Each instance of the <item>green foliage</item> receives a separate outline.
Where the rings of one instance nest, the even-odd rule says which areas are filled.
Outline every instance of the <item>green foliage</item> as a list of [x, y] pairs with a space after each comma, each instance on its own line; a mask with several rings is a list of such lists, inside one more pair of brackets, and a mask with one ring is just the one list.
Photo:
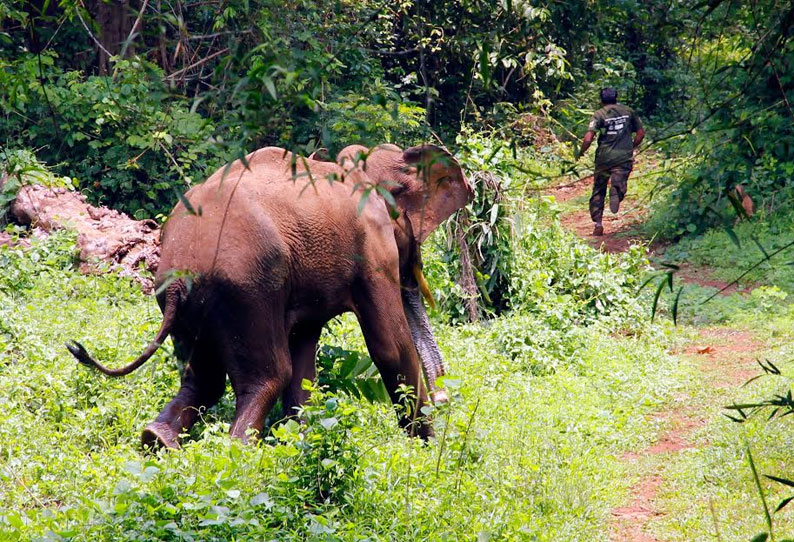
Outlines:
[[759, 282], [772, 284], [789, 292], [794, 292], [794, 279], [791, 262], [794, 258], [794, 249], [785, 249], [771, 259], [765, 258], [794, 240], [791, 234], [794, 223], [794, 216], [788, 212], [780, 212], [772, 215], [760, 216], [761, 220], [744, 221], [733, 227], [735, 239], [723, 228], [716, 228], [705, 232], [701, 235], [683, 239], [678, 243], [667, 248], [664, 254], [665, 261], [681, 264], [685, 263], [697, 267], [709, 266], [711, 278], [726, 282], [732, 281], [746, 270], [759, 263], [757, 267], [742, 279], [741, 285], [752, 285]]
[[424, 122], [425, 111], [421, 107], [400, 101], [396, 95], [389, 99], [373, 90], [375, 97], [374, 104], [372, 97], [358, 92], [349, 93], [324, 105], [321, 123], [324, 128], [323, 142], [333, 155], [349, 144], [357, 143], [371, 148], [382, 143], [393, 143], [406, 147], [423, 140], [428, 130]]
[[672, 191], [668, 203], [660, 212], [666, 216], [666, 227], [660, 232], [669, 237], [677, 237], [690, 233], [701, 233], [710, 226], [729, 224], [737, 214], [729, 201], [736, 185], [742, 185], [754, 201], [756, 208], [785, 209], [791, 202], [791, 180], [794, 169], [794, 133], [790, 103], [794, 80], [788, 67], [794, 60], [794, 42], [791, 38], [792, 18], [790, 8], [767, 0], [751, 5], [717, 1], [704, 11], [699, 35], [693, 36], [688, 61], [690, 75], [696, 78], [685, 105], [697, 114], [683, 116], [683, 121], [669, 125], [663, 135], [671, 151], [687, 156], [688, 168], [671, 179]]
[[635, 246], [623, 255], [597, 252], [561, 229], [559, 225], [527, 220], [521, 226], [518, 246], [515, 251], [514, 273], [511, 282], [511, 293], [514, 305], [527, 310], [544, 312], [560, 322], [570, 320], [585, 322], [606, 319], [618, 324], [630, 325], [643, 311], [635, 296], [648, 265], [644, 250], [641, 246]]
[[344, 505], [349, 498], [348, 493], [359, 484], [361, 473], [358, 460], [361, 453], [354, 438], [355, 433], [362, 431], [363, 413], [352, 402], [344, 398], [331, 395], [304, 379], [303, 386], [312, 393], [308, 404], [301, 408], [298, 414], [304, 424], [291, 420], [274, 428], [272, 437], [284, 446], [282, 453], [287, 457], [294, 457], [291, 468], [281, 476], [290, 485], [284, 489], [310, 509], [314, 504], [316, 512], [322, 512], [325, 505]]
[[[0, 245], [0, 265], [3, 271], [0, 275], [0, 291], [10, 294], [22, 294], [34, 287], [40, 275], [53, 276], [72, 269], [77, 262], [77, 252], [75, 246], [75, 233], [67, 231], [61, 231], [51, 235], [46, 243], [33, 243], [30, 247], [20, 246]], [[12, 241], [20, 239], [21, 229], [9, 228], [9, 232], [17, 234], [12, 236]]]
[[[114, 66], [114, 76], [85, 76], [78, 71], [62, 72], [54, 66], [55, 54], [38, 56], [24, 55], [4, 65], [0, 74], [0, 110], [6, 115], [0, 118], [0, 128], [11, 145], [38, 148], [37, 156], [60, 172], [68, 172], [94, 201], [118, 208], [139, 217], [153, 216], [171, 209], [175, 189], [184, 191], [194, 182], [199, 182], [224, 160], [210, 141], [214, 130], [212, 123], [190, 109], [188, 100], [171, 97], [162, 81], [162, 70], [142, 60], [120, 60]], [[41, 80], [38, 73], [40, 59], [48, 70]]]
[[[89, 342], [99, 358], [118, 366], [155, 333], [161, 318], [155, 303], [127, 281], [113, 276], [81, 276], [71, 269], [65, 240], [53, 236], [26, 249], [2, 249], [7, 256], [2, 275], [25, 271], [27, 283], [0, 289], [0, 387], [14, 392], [3, 395], [0, 413], [0, 537], [4, 540], [62, 539], [171, 540], [178, 539], [311, 540], [468, 539], [475, 536], [515, 540], [592, 540], [603, 527], [607, 509], [618, 504], [629, 484], [617, 459], [622, 450], [653, 438], [643, 416], [666, 398], [675, 366], [663, 352], [654, 332], [625, 342], [570, 321], [562, 329], [550, 329], [542, 316], [515, 315], [490, 326], [436, 327], [451, 373], [445, 380], [453, 401], [434, 413], [437, 438], [426, 444], [406, 436], [399, 428], [391, 406], [316, 387], [298, 422], [277, 423], [261, 444], [245, 446], [227, 436], [232, 399], [230, 393], [202, 418], [180, 452], [145, 455], [140, 449], [139, 432], [177, 390], [180, 375], [168, 343], [144, 367], [126, 379], [107, 379], [75, 363], [61, 345], [69, 338]], [[333, 358], [333, 365], [364, 360], [362, 339], [346, 321], [335, 324], [320, 362]], [[630, 375], [638, 385], [627, 388], [621, 379], [604, 381], [610, 374]], [[579, 409], [562, 408], [576, 394]], [[52, 256], [28, 258], [33, 252]], [[602, 393], [590, 393], [596, 382]]]
[[[477, 196], [468, 212], [467, 245], [476, 249], [479, 288], [483, 294], [485, 309], [503, 310], [508, 306], [514, 311], [542, 314], [552, 328], [557, 328], [564, 322], [573, 321], [587, 325], [599, 321], [610, 321], [617, 325], [627, 325], [641, 317], [644, 310], [635, 296], [649, 266], [644, 249], [638, 245], [625, 254], [607, 254], [594, 250], [561, 227], [557, 219], [557, 210], [552, 201], [543, 197], [523, 202], [526, 208], [518, 211], [513, 199], [506, 197], [510, 188], [509, 179], [500, 189], [506, 192], [498, 204], [490, 198], [499, 197], [499, 193], [491, 189]], [[424, 257], [426, 275], [446, 316], [454, 321], [465, 319], [465, 293], [451, 270], [459, 267], [459, 245], [440, 245], [436, 235], [436, 250], [425, 250]]]
[[333, 346], [322, 345], [317, 353], [318, 379], [318, 385], [339, 392], [343, 392], [355, 397], [365, 398], [370, 401], [388, 403], [390, 400], [379, 374], [370, 357], [355, 351]]

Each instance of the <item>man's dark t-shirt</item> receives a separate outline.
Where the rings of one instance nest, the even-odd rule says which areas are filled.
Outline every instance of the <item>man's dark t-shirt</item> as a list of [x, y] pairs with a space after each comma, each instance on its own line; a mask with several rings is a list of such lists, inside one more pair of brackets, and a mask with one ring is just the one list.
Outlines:
[[639, 118], [631, 108], [621, 104], [609, 104], [595, 112], [588, 127], [588, 131], [599, 131], [598, 146], [595, 157], [595, 166], [600, 167], [611, 167], [633, 161], [633, 140], [631, 134], [641, 129], [642, 124]]

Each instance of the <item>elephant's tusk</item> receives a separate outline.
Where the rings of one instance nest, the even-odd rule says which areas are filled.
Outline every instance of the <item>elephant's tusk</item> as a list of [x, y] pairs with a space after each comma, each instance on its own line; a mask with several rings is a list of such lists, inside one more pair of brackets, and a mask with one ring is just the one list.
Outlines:
[[431, 292], [428, 284], [421, 269], [418, 263], [414, 265], [413, 270], [414, 276], [418, 283], [421, 292], [423, 296], [429, 304], [431, 308], [435, 309], [435, 302]]

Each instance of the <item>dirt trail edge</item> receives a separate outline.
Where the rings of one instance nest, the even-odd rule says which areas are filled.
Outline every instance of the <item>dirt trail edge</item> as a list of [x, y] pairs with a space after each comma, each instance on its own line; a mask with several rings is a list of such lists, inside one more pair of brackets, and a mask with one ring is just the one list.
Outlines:
[[634, 227], [643, 221], [644, 217], [643, 208], [633, 204], [630, 193], [628, 199], [624, 200], [621, 211], [617, 214], [612, 214], [607, 205], [603, 217], [605, 235], [596, 237], [592, 235], [593, 226], [588, 209], [588, 199], [592, 189], [593, 177], [582, 178], [579, 182], [548, 190], [547, 195], [553, 195], [558, 203], [562, 203], [575, 199], [583, 200], [581, 205], [575, 211], [561, 215], [561, 224], [595, 248], [599, 248], [603, 251], [612, 253], [626, 251], [633, 244], [644, 243], [645, 239], [633, 232]]
[[[629, 470], [639, 471], [639, 480], [629, 489], [629, 497], [623, 505], [612, 509], [608, 535], [611, 542], [664, 542], [652, 533], [652, 523], [667, 514], [657, 503], [657, 495], [664, 482], [664, 466], [669, 458], [698, 446], [708, 446], [708, 442], [697, 442], [694, 433], [709, 422], [693, 408], [674, 404], [668, 409], [649, 416], [649, 422], [657, 422], [663, 427], [653, 444], [644, 449], [625, 453], [619, 459], [629, 465]], [[705, 378], [719, 387], [736, 388], [756, 373], [755, 359], [766, 347], [746, 331], [723, 328], [701, 328], [696, 340], [679, 355], [694, 357]], [[627, 251], [631, 245], [648, 242], [636, 233], [636, 226], [645, 219], [645, 210], [634, 202], [630, 192], [618, 214], [611, 214], [607, 209], [604, 215], [604, 236], [594, 237], [587, 202], [592, 186], [592, 176], [573, 184], [550, 189], [546, 195], [553, 195], [559, 204], [577, 199], [581, 202], [575, 209], [563, 213], [560, 219], [561, 224], [593, 247], [611, 253]], [[676, 276], [680, 280], [722, 289], [726, 284], [710, 279], [709, 269], [685, 270]]]

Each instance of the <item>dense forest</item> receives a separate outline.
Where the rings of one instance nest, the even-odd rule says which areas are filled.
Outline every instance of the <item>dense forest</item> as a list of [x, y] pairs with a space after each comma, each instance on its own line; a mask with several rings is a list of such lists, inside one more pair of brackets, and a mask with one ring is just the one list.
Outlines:
[[[358, 0], [0, 0], [0, 390], [0, 540], [631, 540], [784, 540], [793, 535], [791, 433], [794, 326], [794, 4], [774, 0], [400, 1]], [[134, 223], [156, 238], [175, 205], [201, 216], [185, 195], [226, 165], [264, 147], [281, 147], [294, 175], [311, 159], [330, 161], [349, 145], [362, 145], [369, 157], [384, 143], [407, 149], [432, 144], [458, 167], [472, 190], [468, 201], [422, 241], [419, 283], [448, 373], [437, 382], [449, 398], [421, 408], [434, 438], [412, 438], [402, 431], [357, 319], [348, 313], [325, 324], [316, 352], [317, 380], [304, 382], [310, 400], [290, 419], [274, 407], [256, 444], [228, 437], [236, 404], [232, 381], [216, 406], [201, 409], [177, 452], [141, 446], [140, 433], [187, 378], [178, 342], [166, 341], [144, 368], [123, 379], [107, 379], [74, 361], [63, 344], [77, 338], [114, 368], [127, 363], [154, 337], [163, 319], [151, 287], [153, 264], [141, 256], [127, 269], [87, 257], [86, 235], [62, 209], [18, 211], [33, 189], [84, 197], [86, 213]], [[578, 149], [605, 86], [641, 117], [645, 130], [620, 214], [605, 218], [606, 237], [591, 237], [587, 205], [593, 172], [593, 152], [579, 158]], [[359, 211], [380, 197], [399, 221], [399, 193], [376, 183], [362, 190]], [[407, 417], [416, 391], [401, 386], [397, 412]]]

